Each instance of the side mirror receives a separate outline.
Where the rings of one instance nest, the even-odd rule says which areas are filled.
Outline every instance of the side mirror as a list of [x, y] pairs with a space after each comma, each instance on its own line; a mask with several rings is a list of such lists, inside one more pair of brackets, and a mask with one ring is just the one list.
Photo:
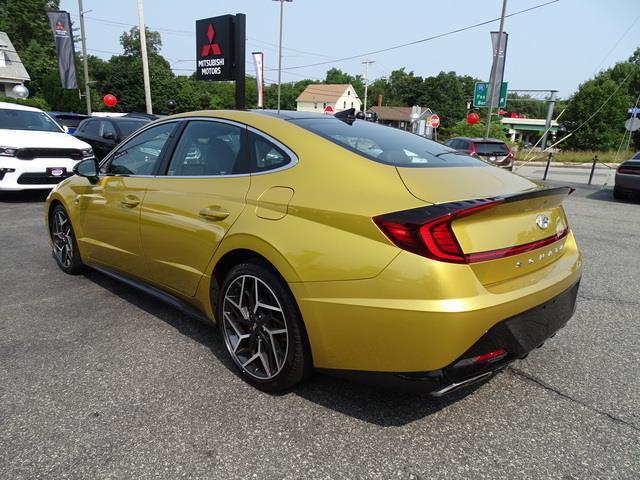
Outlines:
[[78, 162], [73, 168], [74, 174], [87, 178], [93, 183], [97, 182], [98, 176], [98, 163], [95, 158], [91, 158]]
[[104, 132], [102, 136], [104, 139], [111, 140], [115, 140], [115, 136], [113, 132]]

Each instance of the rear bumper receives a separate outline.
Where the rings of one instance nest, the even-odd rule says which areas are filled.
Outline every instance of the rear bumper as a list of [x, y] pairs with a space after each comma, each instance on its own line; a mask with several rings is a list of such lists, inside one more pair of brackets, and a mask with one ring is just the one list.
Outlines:
[[[532, 350], [539, 347], [565, 325], [574, 313], [579, 281], [559, 295], [531, 309], [497, 323], [464, 353], [444, 368], [422, 372], [370, 372], [320, 369], [324, 372], [345, 378], [388, 387], [429, 392], [435, 396], [440, 396], [472, 384], [489, 378], [515, 360], [526, 357]], [[508, 352], [497, 361], [460, 367], [455, 365], [464, 360], [493, 351], [504, 348]]]
[[614, 188], [622, 193], [636, 193], [640, 192], [640, 175], [622, 174], [616, 172], [615, 181], [615, 186]]

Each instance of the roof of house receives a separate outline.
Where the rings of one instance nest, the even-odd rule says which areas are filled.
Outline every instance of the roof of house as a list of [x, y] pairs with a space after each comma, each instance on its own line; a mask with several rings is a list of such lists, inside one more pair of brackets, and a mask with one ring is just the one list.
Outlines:
[[13, 82], [20, 83], [31, 79], [13, 45], [5, 32], [0, 32], [0, 80], [15, 81]]
[[410, 116], [412, 111], [412, 107], [402, 107], [384, 106], [380, 107], [378, 106], [374, 106], [369, 109], [377, 114], [379, 120], [398, 121], [411, 122]]
[[344, 95], [347, 89], [350, 88], [354, 93], [354, 97], [358, 98], [351, 84], [310, 84], [305, 89], [296, 99], [297, 102], [334, 102], [338, 101], [340, 97]]

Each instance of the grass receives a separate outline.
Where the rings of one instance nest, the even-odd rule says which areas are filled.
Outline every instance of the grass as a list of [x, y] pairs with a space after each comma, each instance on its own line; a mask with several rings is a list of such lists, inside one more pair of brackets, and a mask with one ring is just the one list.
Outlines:
[[[631, 150], [627, 151], [620, 151], [616, 158], [617, 150], [609, 151], [561, 151], [554, 154], [552, 161], [566, 163], [591, 163], [596, 154], [599, 162], [608, 163], [619, 163], [629, 159], [633, 156], [635, 152]], [[535, 161], [546, 161], [548, 153], [542, 154], [537, 152], [528, 155], [527, 162], [535, 157]], [[527, 155], [527, 150], [521, 150], [515, 155], [516, 161], [523, 161]]]

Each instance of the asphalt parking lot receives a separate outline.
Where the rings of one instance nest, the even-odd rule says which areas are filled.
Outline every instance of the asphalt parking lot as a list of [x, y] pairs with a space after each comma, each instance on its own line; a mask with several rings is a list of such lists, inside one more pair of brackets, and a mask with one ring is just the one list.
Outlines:
[[564, 203], [585, 258], [585, 269], [575, 317], [554, 339], [486, 384], [443, 398], [381, 390], [319, 375], [289, 394], [274, 396], [254, 390], [235, 375], [217, 331], [96, 272], [72, 278], [59, 271], [49, 253], [42, 218], [43, 194], [0, 194], [0, 479], [264, 478], [371, 478], [380, 479], [483, 478], [640, 479], [640, 203], [613, 201], [610, 190], [580, 188]]

